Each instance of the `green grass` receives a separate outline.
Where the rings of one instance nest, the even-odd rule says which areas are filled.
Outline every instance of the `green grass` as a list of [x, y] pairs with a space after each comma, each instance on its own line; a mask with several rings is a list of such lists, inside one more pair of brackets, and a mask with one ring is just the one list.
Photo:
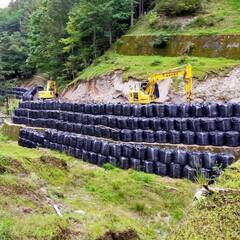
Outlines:
[[[160, 239], [168, 234], [171, 230], [181, 219], [191, 204], [194, 193], [199, 186], [186, 180], [174, 180], [138, 172], [132, 170], [124, 171], [107, 165], [103, 169], [53, 151], [28, 149], [20, 147], [14, 142], [4, 140], [0, 142], [0, 239], [84, 239], [96, 239], [107, 231], [123, 231], [131, 229], [137, 232], [140, 238], [146, 240]], [[53, 204], [58, 204], [64, 217], [58, 217], [53, 208]]]
[[179, 18], [175, 17], [171, 17], [166, 18], [158, 17], [152, 12], [145, 16], [136, 24], [134, 28], [129, 31], [128, 35], [170, 35], [174, 34], [189, 35], [210, 35], [223, 34], [240, 33], [240, 0], [211, 0], [209, 1], [202, 1], [204, 6], [202, 11], [192, 20], [187, 24], [182, 27], [179, 23]]
[[222, 73], [222, 71], [230, 69], [240, 64], [240, 60], [234, 60], [222, 58], [211, 58], [189, 57], [173, 57], [151, 56], [130, 56], [120, 55], [112, 51], [109, 51], [103, 56], [97, 59], [92, 65], [87, 68], [71, 83], [68, 85], [76, 84], [78, 81], [83, 80], [87, 81], [93, 78], [96, 78], [104, 74], [110, 73], [115, 70], [123, 70], [123, 79], [127, 80], [131, 77], [137, 79], [146, 79], [150, 74], [159, 72], [164, 70], [168, 70], [172, 68], [180, 66], [187, 63], [191, 63], [193, 67], [193, 74], [194, 78], [203, 79], [207, 75], [213, 73]]
[[196, 240], [207, 239], [212, 240], [219, 239], [230, 240], [235, 239], [239, 239], [240, 233], [240, 225], [239, 218], [240, 210], [239, 206], [240, 200], [240, 160], [227, 169], [220, 177], [215, 187], [228, 189], [228, 192], [216, 193], [209, 197], [204, 201], [200, 202], [197, 206], [187, 213], [185, 219], [172, 234], [168, 239], [175, 240], [186, 240], [191, 239]]

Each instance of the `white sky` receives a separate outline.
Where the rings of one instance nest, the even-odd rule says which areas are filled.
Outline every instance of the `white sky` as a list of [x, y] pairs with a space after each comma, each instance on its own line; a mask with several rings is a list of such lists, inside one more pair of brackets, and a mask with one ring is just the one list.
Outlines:
[[11, 0], [0, 0], [0, 8], [2, 8], [7, 7], [10, 1]]

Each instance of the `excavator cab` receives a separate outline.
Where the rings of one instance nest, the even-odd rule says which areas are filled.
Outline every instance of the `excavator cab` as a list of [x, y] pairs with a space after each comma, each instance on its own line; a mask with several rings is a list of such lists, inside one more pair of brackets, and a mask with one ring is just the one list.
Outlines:
[[57, 86], [55, 81], [54, 81], [51, 80], [47, 82], [47, 86], [45, 91], [39, 91], [38, 94], [38, 99], [46, 100], [50, 100], [56, 98], [58, 94], [57, 93]]

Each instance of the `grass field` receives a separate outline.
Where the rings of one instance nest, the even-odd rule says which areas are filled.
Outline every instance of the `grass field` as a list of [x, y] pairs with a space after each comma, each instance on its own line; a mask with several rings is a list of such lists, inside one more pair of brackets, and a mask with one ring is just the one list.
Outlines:
[[[128, 35], [170, 35], [174, 34], [195, 35], [214, 35], [219, 34], [240, 33], [240, 0], [211, 0], [209, 1], [202, 1], [203, 9], [198, 13], [194, 16], [186, 18], [178, 17], [168, 17], [166, 18], [157, 16], [154, 11], [154, 10], [145, 16], [136, 24], [134, 28], [129, 31]], [[179, 22], [185, 22], [183, 25], [179, 24]]]
[[[108, 166], [103, 169], [77, 160], [62, 154], [46, 150], [34, 150], [21, 148], [14, 142], [10, 142], [1, 137], [0, 149], [0, 239], [74, 239], [93, 240], [103, 235], [107, 231], [117, 232], [131, 230], [137, 233], [140, 238], [146, 240], [161, 239], [169, 234], [171, 230], [183, 217], [187, 209], [191, 206], [194, 193], [199, 186], [186, 180], [175, 180], [142, 173], [131, 170], [125, 171]], [[59, 217], [55, 212], [53, 207], [54, 203], [58, 205], [64, 217]]]

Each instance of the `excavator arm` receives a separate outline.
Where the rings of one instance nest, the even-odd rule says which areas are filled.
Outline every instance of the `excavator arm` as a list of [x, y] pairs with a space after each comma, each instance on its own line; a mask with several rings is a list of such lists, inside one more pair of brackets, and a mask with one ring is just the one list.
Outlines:
[[155, 95], [155, 91], [156, 93], [156, 84], [160, 81], [170, 78], [174, 78], [183, 77], [184, 81], [184, 84], [186, 99], [187, 102], [190, 102], [192, 97], [192, 67], [189, 63], [187, 65], [173, 69], [172, 70], [163, 72], [156, 74], [151, 75], [148, 80], [147, 84], [144, 90], [141, 90], [137, 92], [139, 93], [130, 92], [130, 101], [131, 103], [135, 103], [137, 102], [133, 99], [135, 95], [135, 100], [137, 99], [136, 95], [139, 95], [139, 98], [138, 103], [148, 103], [152, 102], [158, 98], [160, 97]]

